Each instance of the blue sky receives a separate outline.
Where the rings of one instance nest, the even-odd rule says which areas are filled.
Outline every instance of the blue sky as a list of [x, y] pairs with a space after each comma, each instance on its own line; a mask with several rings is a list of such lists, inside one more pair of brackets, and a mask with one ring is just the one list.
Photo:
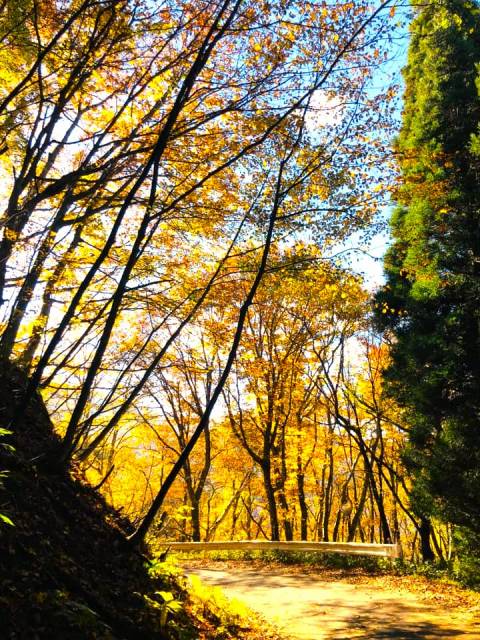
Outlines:
[[[383, 257], [388, 246], [389, 240], [388, 222], [393, 204], [383, 208], [380, 214], [380, 227], [384, 226], [367, 241], [361, 236], [365, 235], [360, 233], [353, 235], [343, 248], [349, 249], [347, 260], [352, 269], [364, 277], [366, 287], [370, 290], [375, 290], [384, 282], [383, 273]], [[374, 89], [381, 90], [393, 83], [399, 86], [399, 96], [403, 95], [403, 82], [401, 71], [406, 64], [408, 44], [408, 26], [410, 9], [409, 5], [399, 5], [396, 16], [399, 18], [395, 33], [392, 33], [392, 40], [389, 50], [389, 56], [387, 60], [377, 71], [373, 79]], [[398, 100], [396, 116], [400, 127], [402, 100]]]

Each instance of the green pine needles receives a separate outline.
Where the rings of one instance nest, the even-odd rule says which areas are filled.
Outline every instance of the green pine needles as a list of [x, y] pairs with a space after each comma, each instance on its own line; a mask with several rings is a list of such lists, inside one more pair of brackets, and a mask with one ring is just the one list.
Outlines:
[[433, 515], [480, 533], [480, 120], [480, 5], [478, 1], [441, 0], [420, 6], [412, 23], [408, 63], [404, 71], [406, 88], [402, 128], [395, 145], [401, 172], [400, 186], [396, 195], [397, 206], [391, 219], [392, 245], [385, 258], [386, 285], [376, 295], [376, 316], [380, 326], [393, 334], [392, 364], [386, 373], [389, 391], [405, 409], [410, 431], [406, 460], [414, 478], [414, 501], [418, 514], [427, 517]]

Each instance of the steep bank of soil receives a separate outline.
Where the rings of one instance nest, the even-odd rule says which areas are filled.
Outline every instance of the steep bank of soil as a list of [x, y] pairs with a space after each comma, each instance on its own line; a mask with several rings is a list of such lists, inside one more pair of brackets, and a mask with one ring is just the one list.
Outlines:
[[[22, 420], [8, 440], [15, 451], [0, 450], [0, 469], [8, 471], [0, 497], [0, 513], [7, 514], [15, 526], [2, 525], [0, 531], [0, 611], [2, 638], [33, 640], [37, 638], [61, 639], [110, 638], [165, 638], [166, 634], [159, 627], [158, 612], [152, 612], [145, 604], [143, 594], [154, 597], [155, 590], [165, 590], [169, 585], [150, 579], [142, 556], [125, 548], [123, 542], [130, 526], [91, 489], [83, 485], [79, 477], [52, 475], [42, 469], [40, 454], [56, 442], [49, 416], [38, 395], [31, 403]], [[0, 372], [0, 427], [9, 428], [15, 403], [23, 394], [27, 380], [20, 370], [4, 364]]]
[[[178, 582], [161, 571], [151, 577], [151, 564], [144, 556], [125, 545], [125, 537], [131, 530], [131, 524], [116, 512], [91, 488], [83, 484], [79, 472], [74, 469], [71, 474], [55, 475], [42, 468], [42, 452], [55, 445], [56, 440], [49, 417], [41, 398], [37, 396], [31, 403], [19, 425], [7, 439], [14, 451], [0, 447], [0, 469], [8, 472], [0, 489], [0, 513], [7, 515], [15, 525], [0, 524], [0, 637], [4, 640], [125, 640], [139, 640], [219, 638], [215, 616], [203, 607], [200, 614]], [[0, 367], [0, 427], [9, 428], [15, 405], [24, 392], [28, 380], [20, 370], [5, 364]], [[170, 622], [165, 625], [165, 607], [159, 592], [169, 592], [171, 597], [183, 602], [183, 611], [168, 615]], [[226, 630], [221, 637], [257, 638], [253, 630]]]

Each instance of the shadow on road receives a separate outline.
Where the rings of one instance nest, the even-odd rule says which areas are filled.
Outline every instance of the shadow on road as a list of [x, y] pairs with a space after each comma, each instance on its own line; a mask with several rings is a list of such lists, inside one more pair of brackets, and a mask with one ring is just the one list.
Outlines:
[[[467, 631], [459, 625], [454, 624], [448, 620], [448, 615], [446, 611], [445, 620], [438, 621], [427, 621], [420, 619], [430, 617], [423, 608], [391, 602], [382, 601], [378, 607], [366, 605], [361, 606], [354, 604], [356, 611], [354, 615], [346, 616], [342, 615], [346, 611], [340, 611], [341, 627], [333, 630], [329, 633], [322, 636], [325, 640], [352, 640], [356, 638], [362, 638], [370, 640], [417, 640], [460, 639], [476, 640], [480, 639], [480, 633]], [[318, 620], [318, 613], [312, 610], [310, 614], [312, 622]], [[311, 635], [311, 640], [317, 640], [318, 636]], [[334, 603], [330, 602], [329, 606], [336, 608]], [[339, 609], [345, 608], [339, 602]], [[302, 636], [302, 640], [307, 640], [307, 636]]]
[[298, 572], [294, 574], [275, 568], [261, 570], [230, 566], [201, 568], [184, 566], [186, 573], [195, 573], [205, 582], [222, 587], [226, 595], [241, 600], [248, 606], [278, 627], [283, 636], [297, 640], [409, 640], [438, 640], [443, 639], [480, 640], [480, 626], [458, 611], [450, 611], [422, 600], [417, 594], [383, 588], [379, 583], [335, 581], [325, 581], [318, 575]]

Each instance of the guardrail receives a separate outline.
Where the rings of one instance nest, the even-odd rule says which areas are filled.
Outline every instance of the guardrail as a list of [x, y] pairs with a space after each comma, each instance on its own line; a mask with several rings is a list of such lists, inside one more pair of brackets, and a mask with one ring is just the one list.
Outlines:
[[203, 542], [166, 542], [172, 551], [190, 551], [239, 550], [251, 551], [266, 550], [305, 551], [324, 553], [335, 553], [395, 558], [401, 557], [401, 547], [397, 544], [345, 543], [329, 542], [287, 541], [274, 541], [253, 540], [249, 541], [225, 541]]

